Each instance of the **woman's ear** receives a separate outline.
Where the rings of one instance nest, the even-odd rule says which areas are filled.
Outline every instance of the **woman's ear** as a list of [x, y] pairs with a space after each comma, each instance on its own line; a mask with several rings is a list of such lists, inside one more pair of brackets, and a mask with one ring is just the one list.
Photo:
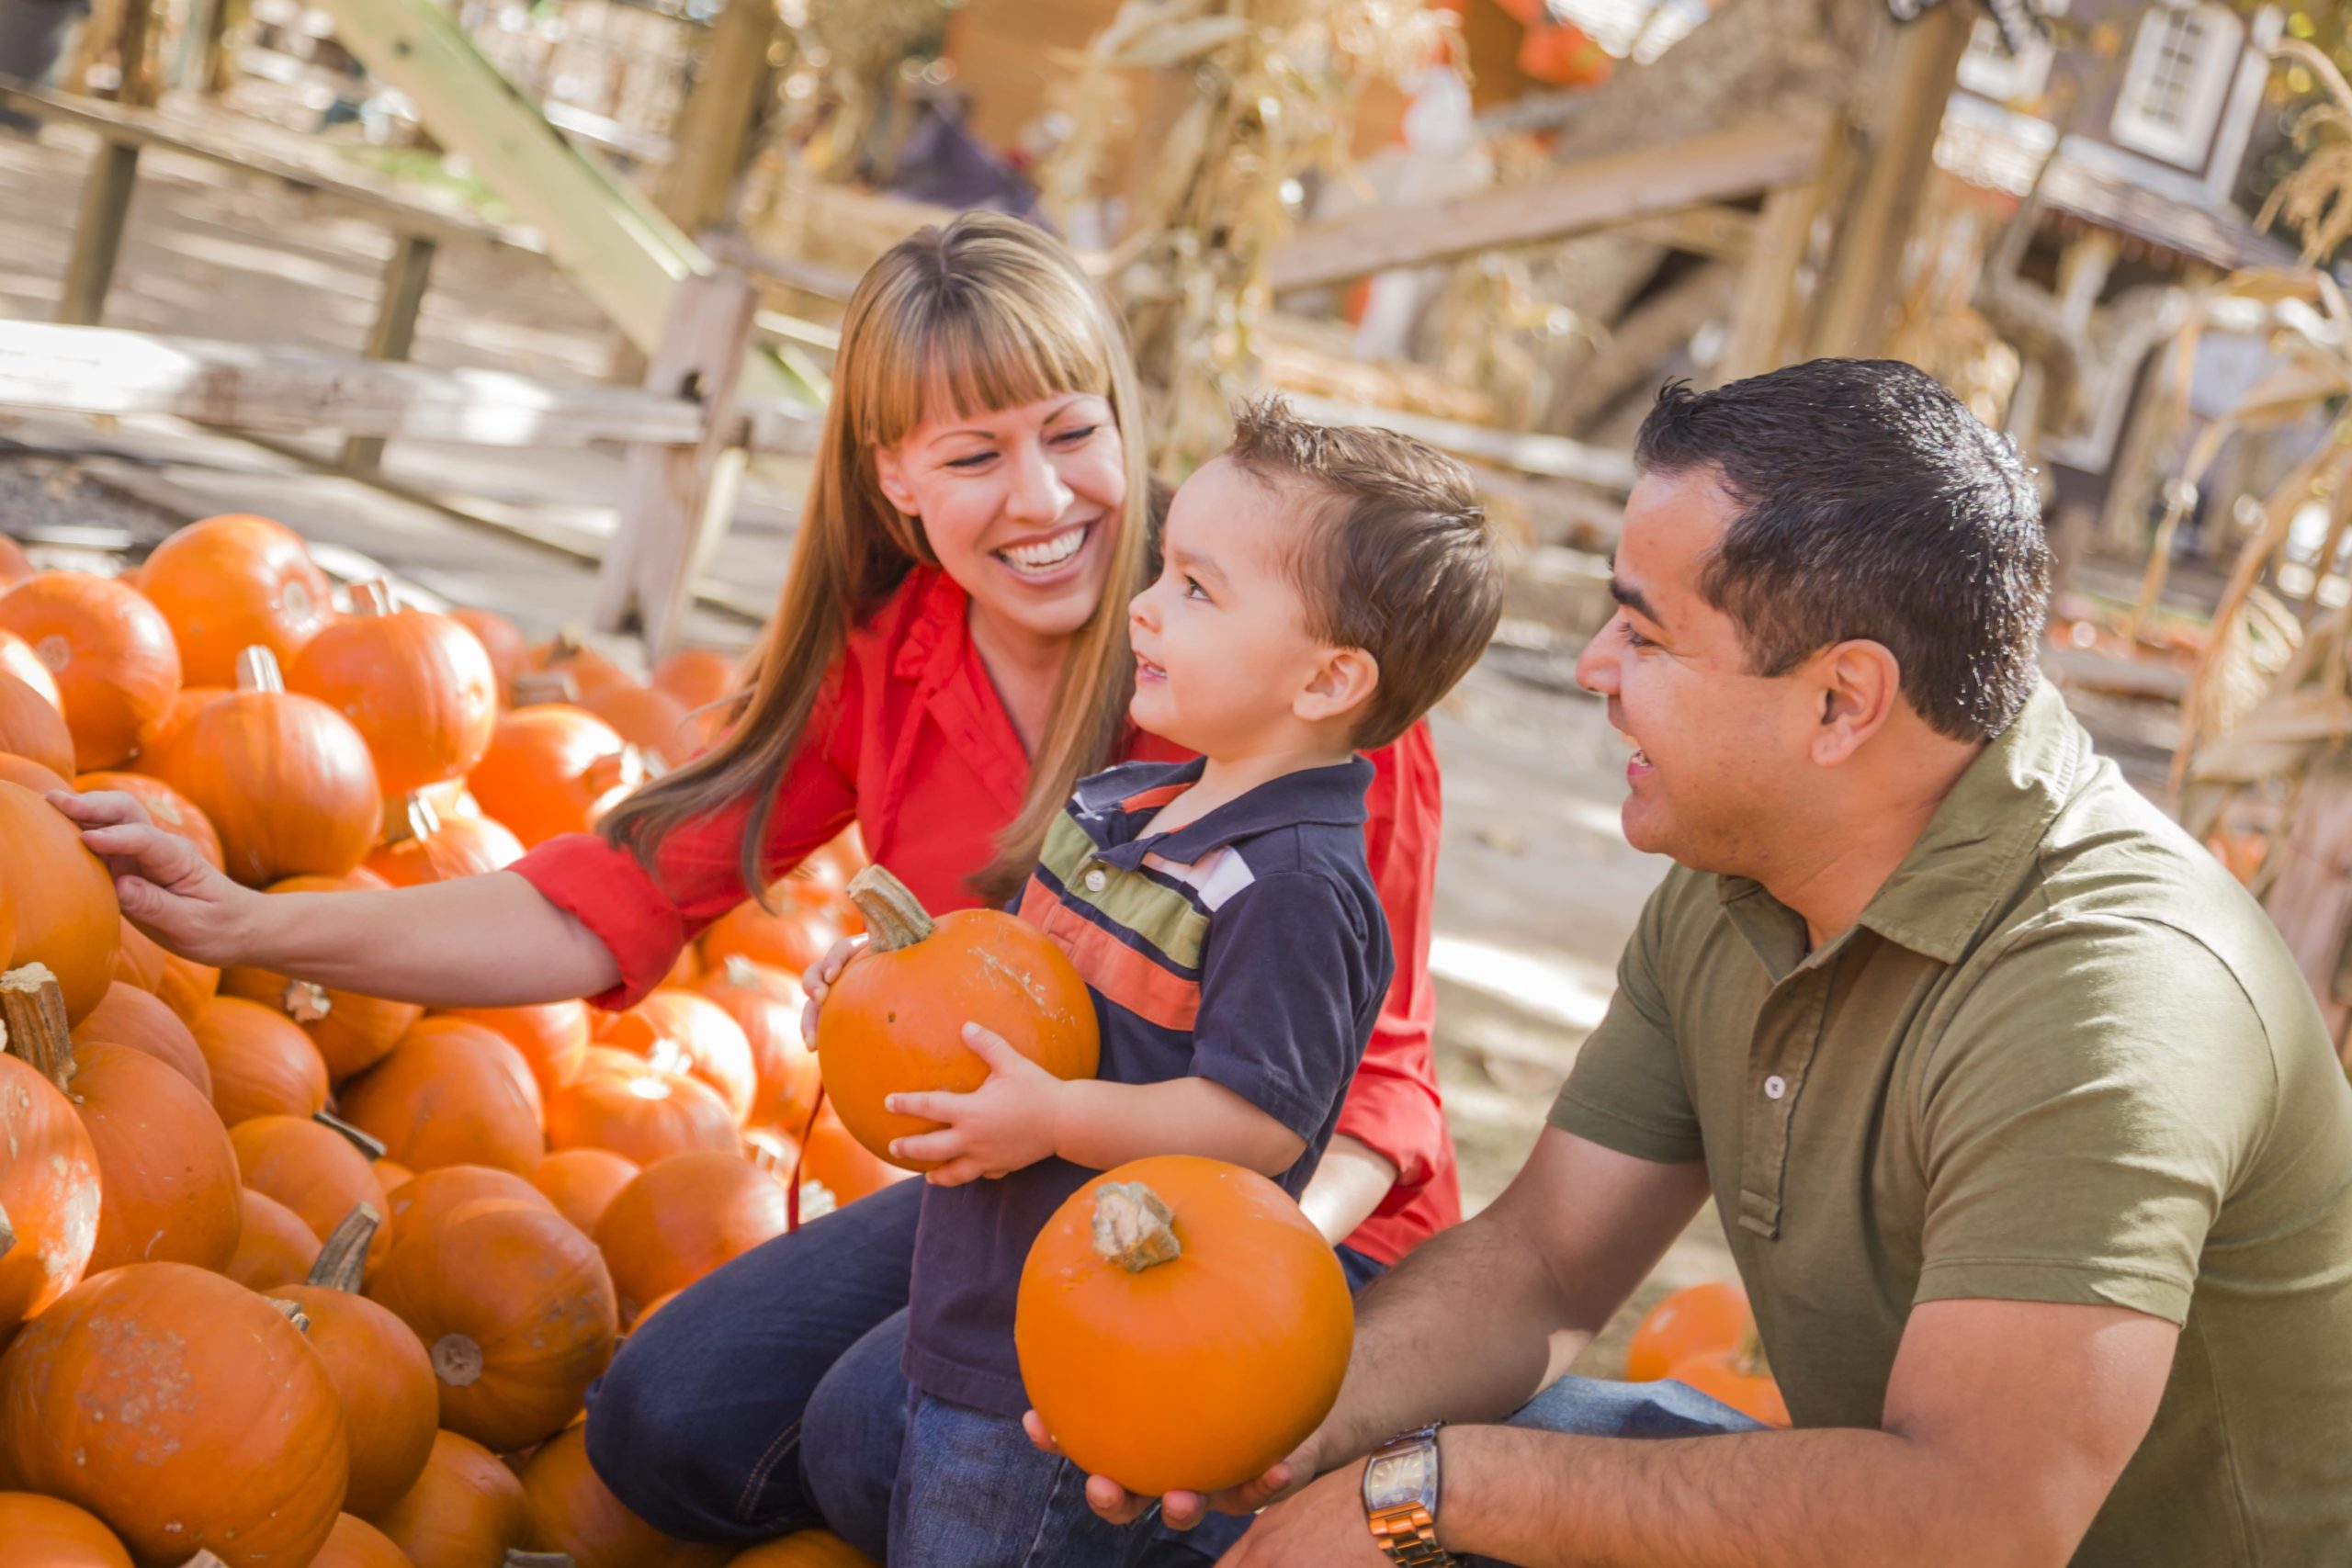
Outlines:
[[1380, 681], [1376, 660], [1363, 649], [1349, 648], [1328, 649], [1311, 677], [1294, 701], [1294, 715], [1310, 723], [1318, 723], [1354, 712], [1370, 701]]
[[909, 516], [919, 516], [920, 510], [913, 490], [908, 483], [903, 464], [899, 454], [894, 448], [877, 444], [873, 449], [877, 482], [884, 496], [895, 509]]

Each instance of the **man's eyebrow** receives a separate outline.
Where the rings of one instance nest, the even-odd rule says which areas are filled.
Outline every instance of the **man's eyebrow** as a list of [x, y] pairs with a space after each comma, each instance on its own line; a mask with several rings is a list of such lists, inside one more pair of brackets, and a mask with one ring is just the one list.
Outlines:
[[1613, 600], [1620, 604], [1634, 611], [1653, 623], [1662, 626], [1666, 625], [1639, 588], [1626, 582], [1612, 572], [1610, 581], [1610, 591]]

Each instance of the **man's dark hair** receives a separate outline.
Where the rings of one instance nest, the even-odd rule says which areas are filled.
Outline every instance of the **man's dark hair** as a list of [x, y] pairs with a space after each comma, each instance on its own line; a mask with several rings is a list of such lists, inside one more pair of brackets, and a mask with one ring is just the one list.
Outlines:
[[1501, 554], [1469, 472], [1461, 463], [1412, 437], [1373, 426], [1328, 426], [1302, 419], [1278, 396], [1266, 396], [1240, 409], [1226, 458], [1266, 483], [1296, 485], [1308, 503], [1288, 559], [1314, 637], [1335, 647], [1362, 648], [1378, 663], [1379, 682], [1351, 739], [1359, 749], [1374, 750], [1402, 736], [1476, 663], [1499, 621], [1502, 597]]
[[2035, 484], [2012, 446], [1925, 372], [1899, 361], [1823, 358], [1698, 393], [1682, 382], [1666, 386], [1636, 436], [1635, 461], [1645, 474], [1712, 473], [1738, 509], [1701, 577], [1701, 592], [1736, 624], [1756, 673], [1781, 676], [1820, 649], [1847, 639], [1876, 640], [1894, 653], [1905, 698], [1937, 732], [1965, 741], [1985, 740], [2006, 729], [2032, 692], [2048, 593], [2049, 556]]

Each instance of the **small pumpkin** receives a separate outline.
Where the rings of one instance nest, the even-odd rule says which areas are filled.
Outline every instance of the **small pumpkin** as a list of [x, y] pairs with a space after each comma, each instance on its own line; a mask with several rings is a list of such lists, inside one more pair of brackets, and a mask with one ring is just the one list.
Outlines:
[[[799, 975], [820, 959], [844, 931], [840, 919], [826, 908], [779, 898], [774, 910], [754, 902], [745, 902], [719, 918], [703, 933], [698, 944], [706, 966], [716, 969], [737, 957], [791, 975]], [[790, 878], [777, 886], [788, 886]]]
[[51, 771], [71, 775], [74, 762], [74, 745], [65, 720], [53, 701], [11, 673], [0, 672], [0, 750], [27, 758]]
[[548, 1143], [553, 1149], [605, 1147], [645, 1167], [673, 1154], [699, 1149], [739, 1153], [742, 1143], [732, 1112], [717, 1093], [697, 1080], [650, 1066], [635, 1056], [602, 1046], [591, 1048], [580, 1075], [548, 1100]]
[[130, 1556], [112, 1531], [88, 1511], [57, 1499], [22, 1492], [0, 1492], [0, 1568], [133, 1568]]
[[368, 1295], [398, 1314], [426, 1346], [440, 1386], [441, 1424], [503, 1453], [551, 1438], [581, 1412], [586, 1389], [609, 1360], [617, 1335], [617, 1310], [609, 1273], [592, 1242], [551, 1208], [492, 1201], [462, 1205], [431, 1223], [402, 1222], [392, 1248], [378, 1264], [368, 1286]]
[[1756, 1330], [1751, 1325], [1736, 1345], [1700, 1351], [1676, 1364], [1667, 1375], [1770, 1427], [1788, 1428], [1792, 1423], [1785, 1401], [1771, 1373]]
[[1627, 1382], [1654, 1381], [1670, 1376], [1674, 1367], [1695, 1356], [1711, 1351], [1736, 1348], [1755, 1325], [1747, 1293], [1739, 1285], [1726, 1281], [1709, 1281], [1673, 1292], [1642, 1316], [1629, 1340], [1624, 1375]]
[[319, 1120], [277, 1114], [247, 1119], [229, 1132], [243, 1186], [277, 1201], [300, 1217], [322, 1244], [358, 1205], [372, 1205], [381, 1198], [368, 1155], [349, 1136]]
[[193, 1027], [198, 1010], [218, 994], [220, 970], [157, 948], [161, 954], [153, 993]]
[[639, 1175], [639, 1167], [620, 1156], [604, 1149], [585, 1148], [554, 1151], [544, 1157], [532, 1174], [531, 1183], [584, 1234], [594, 1236], [597, 1225], [614, 1199]]
[[1335, 1403], [1351, 1348], [1353, 1315], [1348, 1285], [1332, 1248], [1283, 1190], [1263, 1176], [1219, 1160], [1165, 1155], [1131, 1162], [1089, 1182], [1057, 1210], [1033, 1244], [1018, 1288], [1013, 1337], [1023, 1380], [1033, 1406], [1065, 1453], [1085, 1473], [1104, 1475], [1141, 1495], [1231, 1487], [1261, 1474], [1312, 1432]]
[[667, 987], [659, 988], [615, 1020], [599, 1038], [602, 1044], [639, 1057], [654, 1067], [698, 1079], [720, 1096], [739, 1125], [751, 1114], [758, 1086], [750, 1045], [742, 1029], [724, 1007], [696, 991]]
[[688, 710], [703, 708], [743, 689], [733, 660], [723, 654], [705, 649], [680, 649], [662, 660], [655, 668], [650, 682], [652, 687], [667, 694]]
[[525, 850], [511, 831], [494, 820], [481, 816], [443, 816], [421, 792], [396, 802], [386, 841], [370, 853], [366, 867], [392, 886], [413, 886], [501, 870], [521, 857]]
[[[39, 1066], [13, 1055], [0, 1055], [0, 1335], [20, 1321], [40, 1314], [83, 1278], [95, 1249], [101, 1213], [101, 1176], [97, 1151], [85, 1125], [52, 1077], [71, 1071], [47, 1062]], [[17, 971], [8, 976], [9, 988], [0, 995], [12, 1013], [40, 1004], [15, 987], [28, 973], [38, 981], [39, 972]]]
[[435, 1432], [431, 1452], [416, 1482], [400, 1500], [373, 1515], [370, 1521], [408, 1556], [414, 1568], [483, 1568], [501, 1563], [508, 1551], [523, 1548], [529, 1538], [528, 1513], [521, 1480], [493, 1454], [471, 1439], [447, 1429]]
[[221, 686], [233, 683], [237, 660], [246, 647], [264, 646], [282, 663], [291, 660], [334, 616], [330, 582], [311, 560], [302, 539], [291, 530], [264, 516], [226, 514], [194, 522], [176, 531], [151, 552], [141, 570], [141, 589], [169, 625], [179, 653], [184, 679], [190, 684]]
[[388, 1057], [344, 1088], [342, 1104], [345, 1118], [382, 1141], [390, 1156], [417, 1172], [458, 1164], [485, 1165], [527, 1176], [545, 1152], [544, 1112], [537, 1083], [522, 1055], [495, 1031], [462, 1020], [435, 1016], [419, 1021]]
[[542, 704], [501, 714], [488, 751], [468, 778], [470, 790], [489, 815], [508, 827], [527, 850], [562, 833], [588, 831], [610, 807], [643, 782], [645, 774], [639, 755], [600, 718], [566, 704]]
[[797, 1135], [805, 1129], [816, 1101], [821, 1080], [819, 1058], [802, 1037], [800, 1022], [807, 997], [796, 976], [732, 956], [701, 981], [698, 988], [727, 1010], [742, 1031], [751, 1052], [756, 1089], [746, 1124], [778, 1128]]
[[869, 946], [845, 968], [831, 987], [818, 1021], [816, 1045], [830, 1101], [851, 1134], [878, 1156], [916, 1170], [935, 1163], [899, 1159], [890, 1153], [891, 1141], [936, 1129], [937, 1123], [884, 1110], [888, 1095], [912, 1091], [972, 1092], [987, 1079], [988, 1068], [961, 1039], [967, 1021], [989, 1029], [1031, 1060], [1065, 1080], [1092, 1077], [1099, 1064], [1099, 1033], [1091, 997], [1075, 967], [1050, 937], [1012, 915], [991, 909], [956, 910], [933, 920], [905, 886], [877, 865], [860, 873], [849, 888], [869, 931]]
[[[422, 1007], [318, 984], [256, 968], [233, 968], [221, 972], [219, 987], [223, 993], [255, 1001], [282, 1012], [304, 1031], [324, 1062], [331, 1082], [340, 1083], [383, 1059], [424, 1015]], [[386, 890], [389, 885], [364, 866], [337, 876], [295, 876], [273, 885], [266, 890], [271, 896]]]
[[184, 686], [141, 732], [140, 754], [124, 766], [144, 773], [153, 773], [153, 758], [201, 712], [216, 701], [236, 694], [235, 684]]
[[46, 796], [52, 789], [72, 789], [70, 782], [49, 767], [28, 758], [0, 751], [0, 778], [17, 784], [38, 795]]
[[211, 1073], [213, 1104], [229, 1127], [255, 1116], [277, 1114], [308, 1117], [325, 1107], [329, 1086], [325, 1064], [305, 1032], [277, 1010], [240, 998], [214, 997], [198, 1005], [190, 1027]]
[[147, 774], [126, 772], [96, 771], [75, 777], [71, 787], [78, 792], [119, 791], [132, 795], [147, 812], [155, 826], [187, 841], [214, 869], [224, 869], [224, 861], [219, 836], [198, 807], [163, 780]]
[[321, 1249], [321, 1239], [301, 1216], [277, 1200], [248, 1188], [239, 1190], [240, 1224], [236, 1248], [221, 1273], [255, 1292], [271, 1293], [305, 1279], [315, 1264]]
[[352, 614], [322, 626], [286, 668], [288, 689], [319, 699], [351, 721], [368, 745], [383, 792], [398, 796], [466, 773], [481, 760], [490, 744], [498, 702], [495, 672], [480, 639], [457, 622], [424, 609], [398, 606], [389, 582], [379, 580], [354, 586]]
[[78, 1070], [72, 1086], [77, 1110], [96, 1153], [101, 1197], [99, 1222], [89, 1269], [93, 1274], [135, 1262], [175, 1260], [214, 1270], [226, 1269], [234, 1257], [242, 1231], [243, 1209], [235, 1153], [208, 1099], [167, 1064], [128, 1046], [100, 1044], [77, 1052]]
[[391, 1506], [409, 1491], [424, 1471], [438, 1422], [438, 1394], [431, 1362], [414, 1333], [388, 1309], [359, 1293], [379, 1213], [372, 1205], [359, 1204], [332, 1231], [304, 1281], [276, 1291], [277, 1297], [294, 1303], [309, 1320], [308, 1337], [337, 1389], [345, 1413], [349, 1449], [349, 1480], [344, 1507], [365, 1517]]
[[39, 694], [62, 716], [62, 701], [54, 676], [28, 642], [12, 632], [0, 631], [0, 670], [22, 682]]
[[28, 641], [55, 678], [79, 770], [111, 768], [138, 753], [142, 731], [162, 711], [181, 684], [181, 665], [170, 626], [153, 604], [119, 581], [83, 572], [46, 571], [16, 585], [0, 597], [0, 627]]
[[690, 1547], [654, 1529], [618, 1500], [597, 1476], [587, 1457], [584, 1427], [574, 1427], [558, 1434], [537, 1450], [521, 1472], [534, 1544], [539, 1551], [564, 1553], [579, 1568], [716, 1568], [728, 1557], [724, 1549]]
[[148, 770], [170, 784], [201, 810], [220, 835], [227, 873], [248, 886], [263, 887], [298, 874], [339, 875], [356, 868], [379, 836], [381, 793], [365, 739], [341, 713], [314, 698], [288, 692], [268, 650], [255, 648], [243, 660], [237, 692], [202, 706], [172, 734], [158, 739]]
[[448, 616], [472, 633], [481, 644], [492, 665], [501, 704], [510, 702], [513, 677], [524, 667], [528, 652], [526, 640], [510, 619], [491, 610], [461, 606], [449, 609]]
[[232, 1568], [275, 1568], [309, 1562], [331, 1532], [344, 1493], [348, 1460], [340, 1402], [322, 1364], [293, 1324], [269, 1303], [223, 1276], [178, 1263], [135, 1263], [84, 1280], [25, 1329], [0, 1362], [0, 1440], [17, 1482], [85, 1507], [105, 1521], [143, 1562], [177, 1562], [208, 1549]]
[[70, 1019], [78, 1021], [97, 1006], [113, 982], [123, 921], [106, 864], [83, 846], [78, 827], [40, 796], [17, 784], [0, 781], [0, 856], [15, 914], [12, 968], [39, 963], [57, 977]]
[[378, 1158], [372, 1162], [372, 1169], [380, 1189], [387, 1200], [402, 1186], [414, 1179], [415, 1173], [406, 1167], [388, 1158]]
[[463, 1206], [492, 1202], [517, 1204], [559, 1213], [556, 1204], [529, 1181], [508, 1170], [460, 1164], [423, 1172], [402, 1184], [388, 1197], [382, 1224], [370, 1247], [369, 1268], [377, 1266], [403, 1234], [430, 1227]]
[[588, 1008], [581, 1001], [566, 1000], [509, 1008], [449, 1010], [443, 1015], [481, 1024], [497, 1032], [520, 1052], [538, 1084], [544, 1100], [574, 1078], [584, 1063], [592, 1041]]
[[578, 705], [606, 722], [622, 739], [668, 767], [674, 767], [689, 760], [701, 748], [705, 739], [693, 723], [686, 707], [668, 694], [653, 687], [613, 686], [581, 698]]
[[84, 1050], [101, 1044], [119, 1045], [151, 1056], [175, 1070], [210, 1103], [212, 1082], [209, 1066], [188, 1024], [160, 998], [119, 979], [111, 985], [96, 1008], [72, 1028], [72, 1043]]
[[623, 1323], [632, 1321], [645, 1303], [692, 1284], [723, 1264], [786, 1230], [788, 1203], [785, 1184], [746, 1160], [732, 1155], [698, 1151], [671, 1156], [648, 1168], [611, 1201], [594, 1230], [594, 1239], [612, 1274]]
[[799, 1149], [798, 1167], [804, 1188], [802, 1213], [804, 1221], [810, 1216], [807, 1189], [813, 1183], [833, 1205], [845, 1205], [897, 1181], [913, 1178], [913, 1172], [875, 1155], [849, 1133], [829, 1101], [819, 1110]]
[[747, 1549], [730, 1559], [727, 1568], [881, 1568], [877, 1563], [829, 1531], [807, 1530]]
[[568, 702], [621, 686], [638, 685], [637, 677], [591, 645], [582, 632], [568, 627], [552, 639], [527, 649], [525, 662], [525, 673], [560, 676], [571, 694]]
[[309, 1568], [414, 1568], [410, 1559], [385, 1534], [350, 1513], [340, 1515], [323, 1547], [311, 1563]]

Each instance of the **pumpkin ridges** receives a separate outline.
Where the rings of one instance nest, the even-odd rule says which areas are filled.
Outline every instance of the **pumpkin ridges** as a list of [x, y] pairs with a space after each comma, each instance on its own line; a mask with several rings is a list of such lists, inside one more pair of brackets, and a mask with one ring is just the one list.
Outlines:
[[631, 1321], [647, 1303], [692, 1284], [715, 1269], [787, 1229], [787, 1201], [784, 1184], [747, 1161], [731, 1155], [698, 1151], [676, 1155], [650, 1166], [612, 1200], [593, 1233], [613, 1278], [624, 1323]]
[[501, 1009], [450, 1009], [437, 1015], [475, 1022], [499, 1032], [522, 1055], [540, 1088], [543, 1102], [579, 1075], [592, 1043], [589, 1009], [578, 999]]
[[820, 1082], [820, 1066], [814, 1052], [801, 1035], [800, 1020], [807, 998], [796, 977], [734, 955], [704, 978], [696, 987], [726, 1010], [743, 1032], [752, 1055], [756, 1089], [747, 1125], [770, 1127], [798, 1135], [815, 1107]]
[[229, 1127], [256, 1115], [283, 1114], [306, 1117], [325, 1107], [329, 1087], [325, 1066], [307, 1034], [281, 1014], [263, 1005], [238, 998], [214, 997], [200, 1003], [190, 1027], [213, 1077], [213, 1103]]
[[587, 1458], [583, 1428], [574, 1427], [557, 1434], [537, 1450], [521, 1474], [534, 1545], [545, 1551], [565, 1553], [578, 1568], [670, 1568], [685, 1545], [659, 1532], [628, 1509], [600, 1482]]
[[721, 1096], [738, 1124], [744, 1122], [752, 1109], [758, 1086], [749, 1042], [730, 1013], [716, 1001], [694, 990], [663, 986], [621, 1015], [601, 1035], [600, 1043], [638, 1056], [659, 1069], [695, 1078]]
[[101, 1197], [100, 1220], [89, 1269], [93, 1274], [137, 1261], [175, 1261], [215, 1270], [224, 1269], [234, 1257], [243, 1221], [235, 1152], [209, 1100], [166, 1063], [125, 1045], [97, 1044], [77, 1053], [76, 1109], [97, 1153]]
[[610, 1151], [593, 1147], [554, 1151], [544, 1156], [532, 1174], [531, 1183], [579, 1228], [592, 1236], [614, 1199], [641, 1173], [636, 1163]]
[[[281, 1011], [310, 1037], [326, 1066], [330, 1082], [339, 1084], [381, 1060], [422, 1017], [424, 1010], [414, 1004], [383, 999], [356, 991], [317, 985], [263, 969], [238, 967], [220, 972], [220, 990]], [[336, 876], [306, 875], [291, 877], [270, 886], [269, 896], [385, 890], [390, 885], [363, 866]]]
[[119, 1045], [153, 1057], [179, 1073], [210, 1102], [212, 1089], [210, 1069], [187, 1021], [158, 997], [118, 978], [93, 1010], [72, 1029], [72, 1041], [78, 1048], [105, 1044]]
[[348, 1511], [339, 1516], [328, 1539], [308, 1568], [414, 1568], [411, 1561], [400, 1548], [377, 1529]]
[[89, 1511], [58, 1499], [23, 1492], [0, 1492], [0, 1568], [132, 1568], [132, 1560], [115, 1534]]
[[437, 1430], [426, 1466], [411, 1490], [394, 1504], [375, 1513], [369, 1520], [409, 1556], [415, 1568], [481, 1568], [500, 1562], [508, 1550], [523, 1545], [530, 1534], [527, 1507], [521, 1481], [490, 1451], [457, 1432]]
[[430, 1227], [462, 1206], [489, 1201], [502, 1201], [559, 1213], [556, 1205], [531, 1182], [511, 1171], [482, 1166], [457, 1165], [422, 1172], [400, 1187], [387, 1199], [383, 1223], [369, 1249], [368, 1267], [372, 1269], [408, 1232]]
[[101, 1178], [96, 1148], [69, 1100], [43, 1071], [13, 1055], [0, 1056], [0, 1146], [9, 1157], [0, 1160], [0, 1229], [10, 1240], [0, 1251], [0, 1331], [49, 1308], [83, 1278], [95, 1247], [101, 1212]]
[[843, 931], [838, 918], [829, 909], [784, 899], [775, 913], [750, 900], [721, 916], [704, 932], [697, 944], [705, 964], [716, 969], [734, 956], [791, 975], [799, 975], [820, 959]]
[[71, 731], [55, 704], [28, 683], [9, 673], [0, 672], [0, 748], [70, 776], [74, 769], [74, 750]]
[[162, 779], [145, 773], [100, 770], [78, 775], [70, 786], [77, 792], [119, 791], [131, 795], [145, 808], [155, 827], [188, 841], [215, 870], [224, 868], [220, 837], [199, 807]]
[[319, 699], [351, 721], [368, 744], [384, 794], [396, 796], [467, 773], [490, 746], [497, 711], [497, 680], [487, 652], [477, 637], [448, 618], [423, 609], [396, 606], [389, 583], [379, 581], [354, 588], [354, 614], [321, 628], [287, 668], [288, 688]]
[[527, 643], [510, 619], [492, 611], [458, 605], [447, 612], [451, 619], [462, 626], [481, 642], [491, 663], [502, 704], [511, 702], [511, 681], [527, 659]]
[[488, 815], [504, 824], [527, 849], [562, 833], [588, 830], [609, 807], [643, 781], [643, 766], [638, 755], [607, 724], [588, 712], [563, 703], [513, 709], [499, 716], [489, 750], [469, 776], [469, 787]]
[[383, 1061], [345, 1087], [342, 1112], [348, 1121], [383, 1140], [391, 1157], [419, 1172], [458, 1163], [492, 1166], [526, 1176], [545, 1152], [543, 1104], [528, 1065], [502, 1035], [480, 1024], [437, 1015], [419, 1021]]
[[438, 1419], [438, 1396], [429, 1359], [416, 1337], [396, 1314], [358, 1293], [364, 1262], [378, 1224], [377, 1210], [363, 1202], [335, 1227], [305, 1281], [276, 1292], [300, 1307], [311, 1320], [310, 1342], [325, 1365], [343, 1402], [349, 1438], [350, 1475], [345, 1507], [364, 1516], [392, 1505], [414, 1484], [428, 1461]]
[[0, 596], [0, 627], [25, 638], [55, 676], [64, 715], [74, 741], [75, 766], [82, 770], [111, 768], [138, 752], [142, 729], [162, 711], [181, 684], [180, 662], [169, 625], [151, 602], [120, 582], [81, 572], [48, 571], [17, 584]]
[[143, 565], [140, 588], [169, 625], [181, 659], [184, 680], [189, 684], [227, 685], [234, 682], [236, 660], [247, 646], [266, 646], [281, 662], [288, 661], [334, 615], [329, 581], [312, 562], [300, 536], [270, 519], [248, 514], [224, 514], [187, 525], [156, 547]]
[[365, 867], [391, 886], [414, 886], [501, 870], [521, 857], [524, 846], [505, 826], [487, 817], [443, 816], [424, 794], [413, 794], [394, 804], [385, 842], [370, 852]]
[[552, 1148], [603, 1147], [645, 1166], [673, 1154], [699, 1148], [730, 1153], [741, 1152], [741, 1134], [724, 1100], [696, 1079], [661, 1071], [627, 1054], [600, 1046], [591, 1048], [580, 1075], [548, 1101], [548, 1142]]
[[120, 942], [121, 917], [107, 867], [82, 844], [79, 828], [41, 797], [17, 784], [0, 780], [0, 865], [6, 866], [11, 888], [24, 890], [12, 900], [15, 933], [9, 969], [39, 962], [57, 976], [70, 1018], [77, 1021], [96, 1008], [111, 985]]
[[321, 1250], [320, 1239], [305, 1220], [280, 1201], [249, 1188], [240, 1189], [240, 1228], [236, 1249], [220, 1273], [256, 1292], [274, 1293], [305, 1280]]
[[308, 1118], [275, 1114], [248, 1119], [229, 1131], [243, 1185], [288, 1207], [323, 1242], [356, 1207], [381, 1196], [368, 1158], [338, 1133]]

